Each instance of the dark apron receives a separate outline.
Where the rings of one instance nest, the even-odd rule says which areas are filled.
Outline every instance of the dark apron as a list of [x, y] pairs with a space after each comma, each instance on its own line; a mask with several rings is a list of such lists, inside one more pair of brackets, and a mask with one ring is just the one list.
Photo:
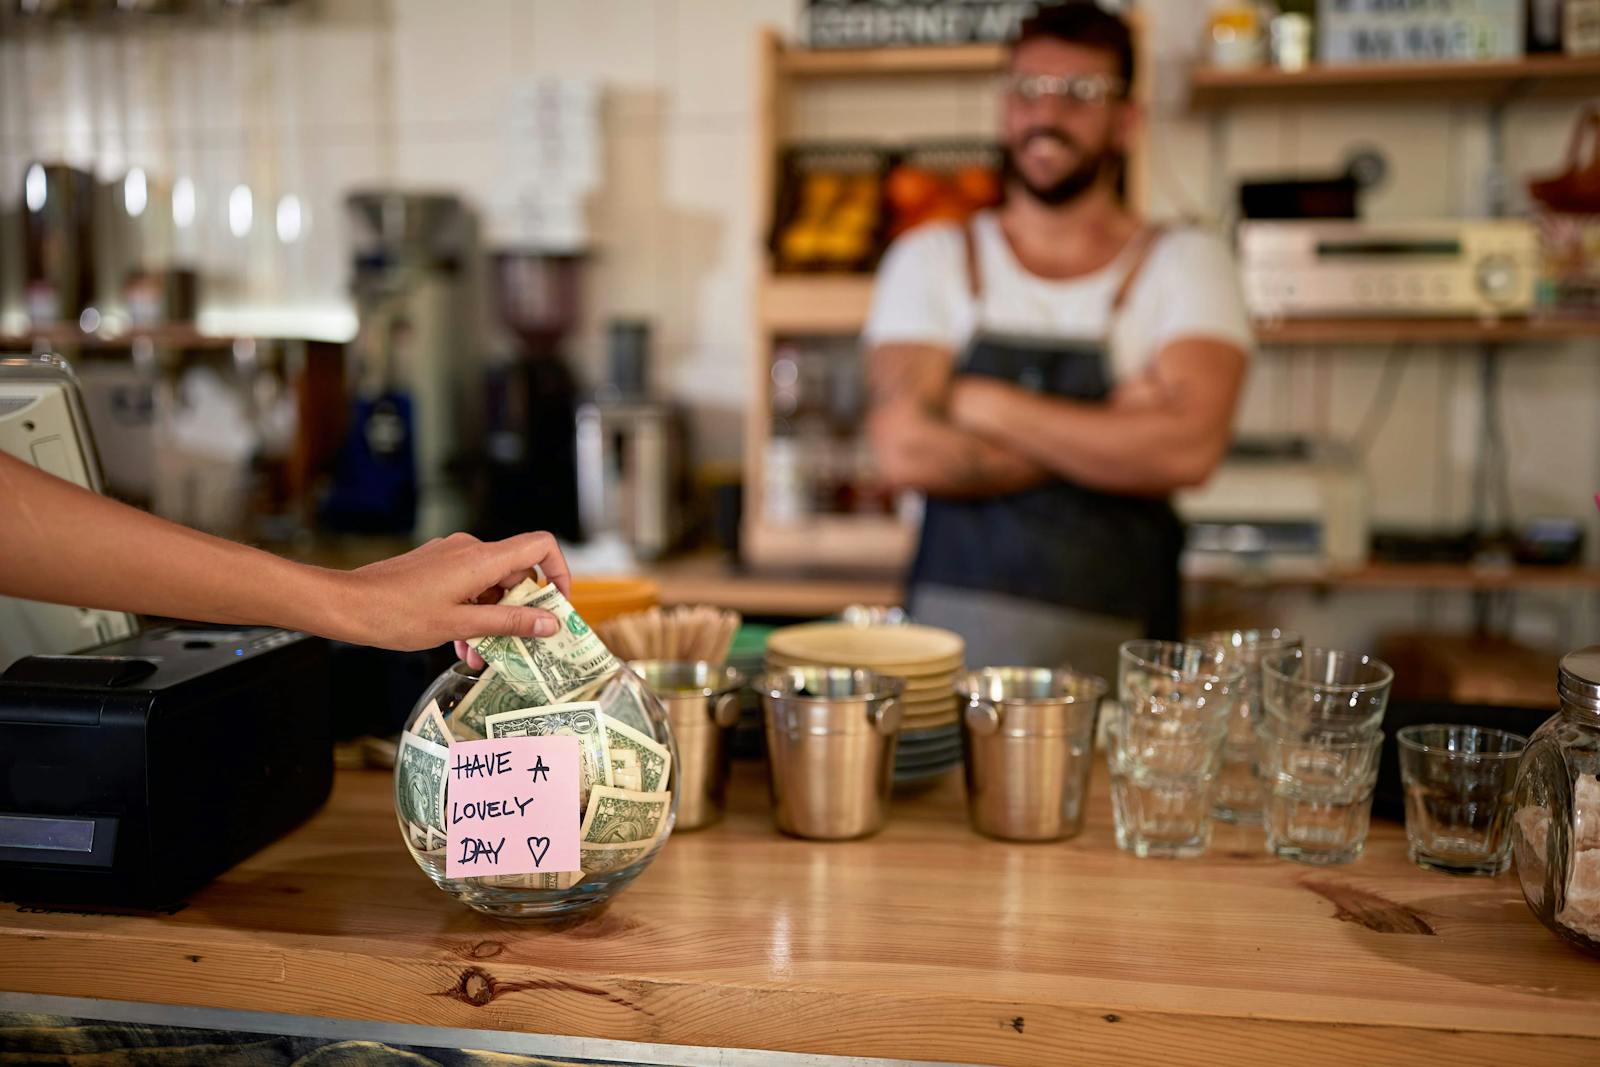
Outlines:
[[[1178, 560], [1183, 541], [1183, 528], [1167, 499], [1105, 493], [1056, 478], [1024, 492], [985, 498], [927, 500], [918, 552], [910, 575], [908, 607], [917, 621], [956, 630], [966, 639], [968, 666], [1073, 666], [1114, 680], [1119, 643], [1143, 636], [1176, 638], [1180, 628]], [[960, 366], [960, 373], [998, 378], [1035, 392], [1095, 403], [1106, 401], [1111, 388], [1106, 342], [1010, 337], [984, 332], [981, 324]], [[1138, 248], [1111, 305], [1112, 324], [1155, 237], [1152, 230]], [[982, 297], [969, 233], [969, 275], [975, 298]]]

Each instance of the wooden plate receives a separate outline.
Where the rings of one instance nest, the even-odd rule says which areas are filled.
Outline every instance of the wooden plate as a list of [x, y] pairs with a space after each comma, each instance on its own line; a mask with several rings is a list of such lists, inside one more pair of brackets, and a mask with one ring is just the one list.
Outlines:
[[796, 660], [855, 664], [886, 672], [896, 669], [922, 668], [922, 673], [959, 667], [965, 655], [964, 640], [955, 633], [937, 628], [914, 625], [856, 627], [838, 623], [813, 623], [776, 630], [768, 637], [768, 653]]
[[878, 666], [867, 666], [861, 663], [837, 662], [790, 657], [769, 651], [766, 656], [766, 662], [773, 669], [800, 667], [836, 666], [872, 670], [881, 674], [905, 679], [909, 686], [954, 685], [959, 675], [958, 669], [936, 665], [914, 664], [895, 669]]

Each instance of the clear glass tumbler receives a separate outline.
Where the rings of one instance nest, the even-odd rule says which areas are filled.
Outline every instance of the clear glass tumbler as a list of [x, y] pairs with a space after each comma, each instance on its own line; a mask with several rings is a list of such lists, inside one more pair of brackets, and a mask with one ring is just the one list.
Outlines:
[[1226, 666], [1199, 646], [1153, 641], [1131, 641], [1120, 646], [1119, 703], [1110, 710], [1108, 753], [1117, 845], [1141, 857], [1189, 858], [1203, 853], [1210, 841], [1212, 795], [1221, 768], [1223, 745], [1243, 671], [1238, 665]]
[[1421, 867], [1448, 873], [1495, 876], [1509, 869], [1515, 773], [1528, 739], [1505, 731], [1460, 725], [1427, 724], [1404, 727], [1397, 734], [1406, 808], [1406, 826], [1411, 859]]
[[1366, 843], [1383, 735], [1377, 730], [1356, 738], [1291, 727], [1267, 719], [1258, 730], [1259, 758], [1265, 794], [1266, 849], [1279, 858], [1319, 865], [1347, 863], [1359, 857]]
[[1393, 670], [1379, 659], [1361, 653], [1319, 648], [1297, 648], [1263, 658], [1261, 700], [1265, 720], [1272, 720], [1284, 729], [1310, 731], [1354, 740], [1380, 730], [1393, 678]]
[[1222, 769], [1213, 802], [1213, 817], [1228, 823], [1259, 825], [1262, 821], [1263, 797], [1257, 763], [1256, 724], [1260, 716], [1261, 684], [1261, 664], [1264, 659], [1301, 646], [1302, 640], [1299, 634], [1275, 628], [1211, 632], [1192, 639], [1225, 664], [1236, 663], [1245, 670], [1229, 722]]

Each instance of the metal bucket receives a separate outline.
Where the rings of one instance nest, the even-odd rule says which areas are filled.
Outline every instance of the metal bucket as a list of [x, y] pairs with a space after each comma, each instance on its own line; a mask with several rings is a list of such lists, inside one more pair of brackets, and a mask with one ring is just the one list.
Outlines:
[[965, 702], [962, 725], [969, 813], [976, 830], [995, 838], [1025, 841], [1058, 840], [1076, 835], [1082, 828], [1087, 783], [1092, 763], [1094, 730], [1098, 705], [1108, 690], [1104, 679], [1064, 669], [996, 667], [964, 675], [957, 687]]
[[725, 793], [729, 767], [727, 732], [739, 719], [738, 691], [746, 681], [738, 670], [702, 661], [636, 661], [629, 664], [667, 709], [678, 754], [678, 813], [675, 827], [678, 832], [702, 828], [720, 820], [725, 810]]
[[902, 712], [900, 698], [904, 681], [866, 671], [842, 668], [798, 668], [769, 672], [757, 682], [763, 701], [776, 823], [783, 832], [803, 838], [846, 839], [870, 835], [881, 829], [886, 818], [893, 777], [894, 746]]

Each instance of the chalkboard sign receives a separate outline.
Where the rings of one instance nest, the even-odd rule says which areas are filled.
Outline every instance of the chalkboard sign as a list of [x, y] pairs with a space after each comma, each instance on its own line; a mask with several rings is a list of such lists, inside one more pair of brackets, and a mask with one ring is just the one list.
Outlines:
[[1317, 7], [1319, 55], [1322, 62], [1331, 64], [1419, 61], [1511, 59], [1523, 54], [1523, 0], [1321, 0]]
[[813, 48], [857, 48], [1006, 41], [1014, 37], [1020, 22], [1040, 6], [1033, 0], [807, 0], [802, 22], [804, 43]]

